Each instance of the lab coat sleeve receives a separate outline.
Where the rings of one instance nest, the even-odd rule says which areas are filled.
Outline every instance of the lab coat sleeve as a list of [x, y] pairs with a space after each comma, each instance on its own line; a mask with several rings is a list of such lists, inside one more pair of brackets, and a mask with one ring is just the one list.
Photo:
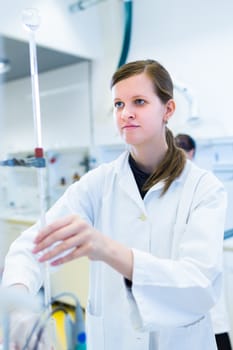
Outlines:
[[[38, 262], [35, 256], [31, 252], [33, 245], [33, 241], [40, 227], [40, 221], [25, 231], [12, 243], [5, 259], [2, 281], [2, 286], [8, 286], [19, 283], [26, 285], [32, 294], [36, 294], [43, 283], [43, 265]], [[88, 173], [77, 182], [69, 187], [61, 198], [50, 208], [46, 214], [46, 223], [49, 224], [57, 219], [70, 214], [77, 214], [92, 225], [93, 223], [96, 208], [99, 207], [98, 202], [101, 197], [100, 194], [101, 186], [97, 185], [101, 182], [101, 177], [103, 173], [101, 169], [95, 169]]]
[[162, 259], [145, 252], [133, 249], [134, 262], [133, 271], [133, 282], [131, 291], [128, 290], [128, 294], [134, 321], [137, 320], [137, 328], [148, 331], [154, 331], [166, 327], [179, 327], [192, 325], [201, 320], [215, 303], [220, 293], [221, 285], [221, 266], [225, 211], [226, 205], [226, 194], [220, 182], [211, 174], [207, 173], [201, 180], [195, 191], [188, 217], [183, 220], [184, 224], [174, 228], [174, 238], [179, 237], [175, 244], [176, 256], [170, 259]]

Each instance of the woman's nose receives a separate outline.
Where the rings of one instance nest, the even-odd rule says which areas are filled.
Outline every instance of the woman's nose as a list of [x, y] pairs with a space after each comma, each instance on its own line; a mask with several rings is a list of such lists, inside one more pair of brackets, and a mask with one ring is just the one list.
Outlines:
[[125, 106], [122, 112], [122, 118], [129, 119], [134, 119], [135, 117], [135, 116], [134, 112], [130, 109], [126, 107]]

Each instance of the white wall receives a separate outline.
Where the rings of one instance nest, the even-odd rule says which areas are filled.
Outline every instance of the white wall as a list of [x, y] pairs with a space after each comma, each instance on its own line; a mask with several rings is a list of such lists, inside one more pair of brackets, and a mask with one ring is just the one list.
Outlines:
[[[42, 138], [42, 144], [45, 149], [68, 148], [72, 147], [85, 146], [90, 145], [90, 100], [89, 95], [90, 93], [88, 75], [88, 63], [85, 62], [41, 74], [39, 77], [41, 112]], [[29, 150], [33, 150], [35, 146], [34, 122], [32, 109], [31, 86], [30, 78], [25, 78], [14, 81], [4, 85], [4, 98], [3, 102], [4, 112], [1, 119], [4, 126], [4, 135], [1, 144], [2, 148], [8, 153]]]
[[[75, 2], [68, 0], [55, 1], [53, 0], [10, 0], [7, 2], [2, 3], [0, 15], [0, 33], [22, 40], [28, 41], [28, 34], [22, 26], [21, 15], [22, 10], [28, 7], [38, 9], [41, 16], [41, 24], [36, 34], [36, 43], [45, 46], [83, 57], [93, 58], [92, 81], [92, 93], [91, 114], [96, 121], [95, 138], [97, 143], [113, 142], [119, 142], [112, 127], [112, 114], [109, 84], [111, 74], [116, 69], [120, 54], [123, 36], [123, 2], [116, 0], [111, 0], [102, 2], [97, 6], [93, 6], [84, 11], [73, 13], [69, 13], [68, 6]], [[0, 107], [3, 116], [3, 106]], [[20, 97], [16, 103], [20, 103]]]
[[[175, 94], [177, 101], [177, 113], [169, 125], [175, 132], [187, 131], [199, 138], [233, 136], [233, 120], [229, 106], [231, 99], [231, 82], [233, 78], [232, 62], [233, 54], [232, 42], [233, 28], [231, 17], [233, 10], [233, 2], [229, 0], [220, 1], [216, 0], [193, 0], [189, 1], [181, 0], [133, 0], [133, 27], [131, 45], [128, 60], [151, 57], [157, 59], [167, 67], [174, 79], [182, 82], [192, 89], [198, 102], [202, 123], [196, 127], [189, 128], [185, 123], [188, 112], [188, 106], [184, 96], [177, 92]], [[20, 22], [20, 14], [22, 9], [29, 6], [39, 8], [42, 18], [42, 23], [37, 35], [38, 43], [73, 53], [93, 58], [93, 90], [92, 109], [95, 120], [95, 138], [97, 143], [115, 143], [120, 142], [113, 127], [109, 83], [111, 76], [117, 65], [121, 49], [123, 29], [123, 1], [115, 0], [105, 1], [84, 11], [72, 14], [67, 10], [72, 1], [64, 0], [59, 2], [51, 0], [29, 0], [15, 1], [11, 0], [2, 4], [1, 11], [0, 32], [27, 40], [27, 34], [23, 29]]]
[[[233, 4], [231, 0], [218, 1], [208, 0], [204, 1], [164, 0], [160, 1], [146, 0], [134, 0], [134, 27], [129, 60], [144, 57], [153, 57], [161, 61], [168, 69], [174, 78], [187, 83], [194, 91], [199, 102], [200, 112], [204, 122], [202, 128], [204, 128], [204, 124], [214, 124], [216, 119], [216, 127], [211, 126], [211, 132], [197, 130], [195, 134], [203, 136], [207, 133], [218, 136], [233, 135], [233, 121], [229, 108], [232, 92], [233, 71], [231, 67], [233, 56], [233, 48], [232, 44], [233, 26], [232, 20]], [[180, 115], [175, 116], [178, 124]]]
[[[199, 106], [200, 115], [202, 119], [201, 124], [195, 127], [186, 125], [186, 119], [188, 115], [188, 105], [184, 96], [175, 91], [177, 101], [177, 112], [170, 124], [175, 133], [185, 131], [190, 133], [197, 138], [212, 138], [233, 135], [233, 120], [230, 107], [232, 96], [233, 68], [232, 70], [233, 50], [232, 40], [233, 34], [233, 24], [232, 20], [233, 4], [231, 0], [216, 1], [208, 0], [204, 1], [200, 0], [191, 1], [179, 0], [174, 1], [170, 0], [134, 0], [132, 40], [128, 60], [144, 58], [155, 58], [167, 67], [174, 79], [182, 82], [192, 89]], [[110, 133], [110, 117], [104, 109], [102, 114], [95, 110], [98, 121], [98, 136], [100, 140], [101, 126], [104, 131], [108, 130], [108, 139], [116, 140], [115, 132]], [[104, 118], [105, 123], [100, 124], [99, 120]], [[105, 71], [110, 77], [112, 72]]]
[[99, 28], [100, 28], [98, 11], [92, 8], [87, 11], [79, 12], [74, 15], [69, 10], [69, 5], [74, 1], [66, 0], [57, 1], [55, 0], [10, 0], [6, 1], [2, 0], [0, 2], [1, 7], [0, 16], [0, 33], [4, 34], [4, 35], [28, 41], [28, 34], [22, 24], [22, 11], [26, 8], [36, 8], [41, 16], [41, 24], [39, 29], [37, 30], [36, 37], [38, 44], [62, 51], [67, 52], [85, 57], [99, 57], [101, 50], [99, 43], [101, 41]]

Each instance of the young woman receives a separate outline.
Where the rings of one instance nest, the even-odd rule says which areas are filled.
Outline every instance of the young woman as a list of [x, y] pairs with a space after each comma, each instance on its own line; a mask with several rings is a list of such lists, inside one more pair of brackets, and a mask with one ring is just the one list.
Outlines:
[[143, 60], [128, 63], [119, 68], [113, 76], [111, 84], [116, 125], [124, 141], [129, 145], [129, 149], [113, 162], [101, 165], [88, 173], [70, 187], [60, 199], [47, 213], [47, 221], [49, 225], [39, 232], [37, 226], [32, 227], [13, 243], [7, 257], [3, 279], [5, 285], [19, 285], [26, 288], [32, 293], [36, 293], [42, 282], [40, 263], [50, 260], [52, 265], [58, 265], [85, 255], [91, 260], [88, 306], [86, 311], [88, 350], [198, 350], [215, 350], [216, 345], [209, 317], [209, 311], [219, 297], [221, 286], [221, 263], [224, 221], [226, 203], [225, 192], [221, 183], [210, 173], [199, 168], [187, 160], [183, 152], [175, 146], [173, 135], [166, 125], [176, 109], [173, 97], [173, 85], [169, 74], [163, 66], [154, 60]]

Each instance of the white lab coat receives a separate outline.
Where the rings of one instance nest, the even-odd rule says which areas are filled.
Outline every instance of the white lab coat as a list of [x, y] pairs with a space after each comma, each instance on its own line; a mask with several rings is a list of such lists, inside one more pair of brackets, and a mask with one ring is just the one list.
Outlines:
[[226, 306], [226, 297], [224, 287], [224, 282], [223, 284], [223, 288], [222, 288], [220, 297], [217, 302], [214, 306], [210, 311], [211, 321], [212, 321], [214, 333], [217, 334], [229, 333], [230, 331], [230, 323]]
[[[226, 196], [222, 184], [210, 173], [199, 168], [188, 161], [184, 170], [180, 177], [174, 181], [165, 195], [160, 197], [163, 184], [159, 183], [152, 187], [142, 200], [128, 162], [127, 152], [111, 163], [104, 164], [83, 176], [80, 181], [72, 185], [47, 214], [47, 222], [70, 213], [77, 213], [105, 234], [133, 249], [134, 262], [133, 267], [133, 285], [131, 290], [127, 288], [123, 277], [110, 267], [101, 262], [91, 262], [90, 287], [87, 310], [87, 328], [88, 350], [214, 350], [216, 347], [212, 328], [208, 312], [218, 298], [221, 287], [222, 249]], [[33, 258], [30, 253], [32, 246], [31, 240], [38, 228], [34, 227], [25, 232], [12, 246], [6, 259], [3, 282], [6, 286], [15, 283], [25, 283], [32, 292], [36, 293], [42, 281], [40, 265], [32, 263]]]

